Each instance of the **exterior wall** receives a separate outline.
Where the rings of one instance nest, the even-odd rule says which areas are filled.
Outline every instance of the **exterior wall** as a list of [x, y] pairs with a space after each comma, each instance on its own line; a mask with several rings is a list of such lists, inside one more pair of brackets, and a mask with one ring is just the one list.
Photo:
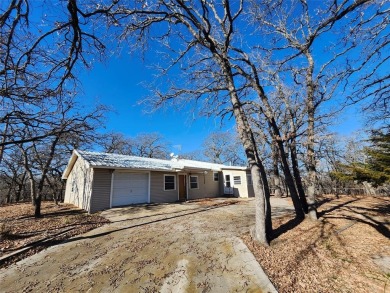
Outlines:
[[[219, 181], [214, 181], [214, 176], [212, 171], [208, 171], [207, 174], [201, 173], [188, 173], [187, 177], [188, 187], [188, 193], [187, 198], [190, 199], [197, 199], [215, 197], [219, 196], [220, 192], [219, 185]], [[191, 189], [190, 184], [190, 176], [197, 176], [198, 178], [198, 189]], [[223, 178], [219, 178], [220, 181]]]
[[[177, 173], [171, 172], [161, 172], [153, 171], [151, 172], [150, 173], [150, 202], [153, 203], [161, 203], [176, 202], [178, 199], [178, 178]], [[173, 190], [169, 190], [165, 191], [164, 188], [164, 174], [169, 175], [174, 175], [175, 177], [175, 189]]]
[[[231, 176], [231, 185], [233, 188], [233, 195], [236, 197], [246, 198], [249, 197], [250, 193], [249, 191], [248, 193], [247, 175], [246, 177], [247, 172], [244, 170], [225, 170], [225, 168], [222, 172], [224, 179], [225, 174], [230, 174]], [[234, 176], [240, 176], [241, 178], [241, 184], [234, 184]]]
[[107, 169], [93, 169], [94, 173], [93, 177], [92, 190], [92, 194], [90, 208], [89, 212], [92, 213], [97, 211], [106, 209], [110, 208], [110, 204], [111, 182], [111, 170]]
[[64, 202], [73, 204], [89, 212], [90, 212], [90, 201], [92, 192], [92, 188], [93, 170], [87, 166], [86, 162], [82, 159], [78, 158], [73, 167], [67, 179], [66, 184], [66, 189], [64, 198]]

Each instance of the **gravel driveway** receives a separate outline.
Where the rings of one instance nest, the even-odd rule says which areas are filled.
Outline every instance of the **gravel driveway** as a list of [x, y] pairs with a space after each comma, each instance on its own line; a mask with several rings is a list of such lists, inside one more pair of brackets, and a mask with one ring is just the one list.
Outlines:
[[[203, 203], [193, 203], [146, 205], [112, 209], [101, 213], [113, 222], [112, 223], [71, 239], [64, 243], [53, 247], [0, 271], [0, 292], [42, 292], [46, 291], [87, 292], [261, 292], [272, 291], [273, 288], [250, 252], [238, 237], [249, 230], [254, 223], [254, 199], [216, 199], [211, 202], [220, 206], [210, 206]], [[286, 202], [279, 201], [274, 204], [276, 213], [283, 213], [290, 208]]]

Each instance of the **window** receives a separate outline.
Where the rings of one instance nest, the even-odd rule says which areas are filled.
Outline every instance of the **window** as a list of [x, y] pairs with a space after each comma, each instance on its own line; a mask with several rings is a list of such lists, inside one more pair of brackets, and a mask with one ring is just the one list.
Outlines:
[[214, 180], [215, 181], [219, 181], [219, 173], [218, 172], [214, 172], [213, 174], [214, 178], [213, 176]]
[[175, 190], [175, 175], [164, 175], [164, 190]]
[[193, 189], [198, 189], [198, 176], [190, 176], [190, 188]]
[[241, 176], [233, 176], [233, 180], [235, 185], [237, 185], [241, 184]]
[[247, 184], [249, 185], [253, 185], [252, 180], [252, 175], [251, 174], [247, 174]]

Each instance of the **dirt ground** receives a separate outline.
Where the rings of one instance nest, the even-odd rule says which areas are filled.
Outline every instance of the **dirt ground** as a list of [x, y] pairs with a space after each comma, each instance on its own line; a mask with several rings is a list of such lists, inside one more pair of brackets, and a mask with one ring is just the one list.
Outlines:
[[74, 237], [0, 270], [1, 292], [178, 292], [275, 292], [255, 258], [239, 237], [243, 232], [247, 232], [254, 223], [254, 200], [214, 199], [210, 201], [170, 204], [152, 204], [110, 209], [101, 214], [109, 219], [110, 223], [81, 235]]
[[109, 222], [104, 218], [99, 216], [98, 214], [90, 215], [72, 205], [61, 203], [57, 205], [52, 202], [42, 202], [42, 217], [38, 219], [34, 218], [34, 209], [31, 203], [20, 203], [0, 206], [0, 258], [4, 256], [24, 248], [30, 247], [30, 249], [3, 262], [0, 262], [0, 267], [6, 266], [28, 256], [36, 253], [47, 247], [58, 243], [73, 236], [81, 234], [103, 225]]
[[277, 237], [268, 248], [255, 245], [247, 233], [244, 237], [244, 241], [251, 250], [279, 292], [390, 292], [390, 216], [390, 198], [356, 197], [343, 196], [338, 199], [333, 196], [324, 196], [320, 201], [319, 214], [320, 218], [317, 222], [306, 220], [296, 225], [291, 215], [282, 217], [274, 220], [273, 224]]

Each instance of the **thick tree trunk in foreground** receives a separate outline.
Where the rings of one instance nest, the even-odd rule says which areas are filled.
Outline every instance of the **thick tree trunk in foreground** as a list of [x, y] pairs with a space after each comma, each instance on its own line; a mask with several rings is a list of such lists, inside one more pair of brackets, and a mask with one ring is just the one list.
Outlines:
[[261, 170], [263, 169], [263, 174], [265, 174], [264, 168], [262, 168], [261, 160], [257, 152], [257, 147], [248, 121], [242, 105], [237, 94], [234, 83], [233, 74], [227, 58], [221, 59], [217, 58], [224, 74], [231, 101], [233, 108], [233, 112], [237, 126], [237, 130], [245, 151], [251, 172], [255, 197], [256, 210], [255, 221], [255, 228], [252, 235], [256, 241], [262, 244], [268, 245], [272, 235], [272, 227], [270, 205], [269, 200], [269, 188], [265, 193], [264, 191], [268, 186], [266, 175], [263, 181], [261, 174]]
[[308, 187], [307, 191], [308, 213], [310, 219], [317, 220], [316, 197], [315, 191], [316, 187], [316, 168], [315, 149], [314, 151], [315, 143], [315, 113], [314, 90], [315, 86], [313, 82], [314, 61], [310, 53], [306, 50], [305, 55], [308, 61], [309, 65], [307, 69], [306, 81], [307, 95], [307, 105], [308, 121], [307, 136], [308, 134], [307, 143], [307, 158], [306, 162], [308, 171]]
[[252, 232], [252, 236], [254, 239], [262, 244], [268, 245], [269, 239], [271, 235], [267, 235], [267, 215], [266, 217], [267, 209], [267, 205], [266, 199], [261, 182], [260, 169], [255, 163], [251, 167], [251, 171], [253, 183], [253, 186], [255, 194], [255, 226]]

